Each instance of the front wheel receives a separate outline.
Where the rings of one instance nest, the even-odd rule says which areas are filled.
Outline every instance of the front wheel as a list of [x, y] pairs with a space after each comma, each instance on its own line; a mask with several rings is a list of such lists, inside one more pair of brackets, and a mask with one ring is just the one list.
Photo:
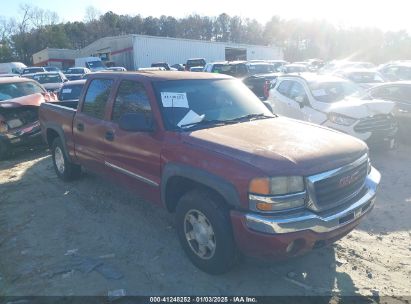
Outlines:
[[236, 254], [235, 245], [232, 233], [231, 223], [229, 218], [228, 211], [223, 201], [216, 195], [210, 191], [193, 190], [185, 194], [178, 202], [176, 218], [177, 222], [177, 231], [180, 241], [185, 252], [193, 264], [203, 271], [212, 274], [221, 274], [226, 272], [236, 263]]
[[69, 181], [78, 178], [81, 174], [81, 166], [71, 163], [66, 156], [64, 148], [60, 138], [56, 138], [53, 142], [52, 147], [52, 156], [54, 168], [56, 173], [59, 178], [65, 181]]

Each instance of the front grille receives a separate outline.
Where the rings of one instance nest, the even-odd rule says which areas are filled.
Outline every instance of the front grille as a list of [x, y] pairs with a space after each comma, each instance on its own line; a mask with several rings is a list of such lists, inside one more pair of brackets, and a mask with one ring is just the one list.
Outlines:
[[355, 167], [324, 179], [314, 182], [315, 202], [317, 209], [324, 210], [343, 204], [349, 200], [359, 192], [363, 188], [367, 174], [368, 163], [365, 160], [364, 162]]
[[359, 123], [354, 126], [354, 130], [359, 133], [387, 131], [392, 129], [395, 128], [395, 120], [393, 116], [391, 115], [376, 115], [374, 116], [365, 118], [360, 120]]

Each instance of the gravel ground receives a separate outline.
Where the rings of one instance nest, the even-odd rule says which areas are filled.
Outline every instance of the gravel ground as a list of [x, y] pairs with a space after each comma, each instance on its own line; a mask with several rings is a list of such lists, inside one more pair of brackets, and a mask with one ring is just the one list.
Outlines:
[[107, 295], [110, 291], [122, 289], [128, 295], [324, 295], [337, 302], [341, 295], [394, 296], [399, 303], [406, 303], [411, 297], [411, 147], [402, 146], [394, 151], [383, 151], [372, 153], [373, 165], [381, 171], [383, 177], [376, 205], [374, 209], [357, 229], [331, 247], [319, 249], [305, 256], [277, 264], [246, 260], [229, 273], [221, 276], [210, 276], [196, 269], [184, 255], [176, 236], [173, 216], [97, 176], [87, 173], [78, 181], [65, 183], [56, 178], [48, 152], [41, 148], [32, 151], [18, 153], [11, 159], [0, 162], [0, 296], [54, 295]]

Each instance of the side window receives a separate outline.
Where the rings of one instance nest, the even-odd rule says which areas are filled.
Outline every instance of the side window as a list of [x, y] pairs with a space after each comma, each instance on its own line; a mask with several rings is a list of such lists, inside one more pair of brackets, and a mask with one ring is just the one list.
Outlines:
[[302, 84], [298, 82], [293, 82], [293, 84], [290, 91], [289, 96], [291, 99], [295, 99], [297, 97], [306, 97], [306, 93]]
[[288, 97], [289, 95], [289, 91], [292, 84], [292, 81], [288, 80], [284, 80], [278, 85], [277, 90], [279, 93], [283, 95]]
[[112, 116], [112, 121], [118, 122], [121, 116], [126, 113], [144, 113], [151, 114], [151, 109], [150, 102], [144, 87], [141, 83], [129, 80], [123, 80], [120, 85], [118, 91], [115, 101]]
[[102, 119], [104, 118], [105, 108], [113, 84], [113, 80], [105, 79], [94, 79], [88, 87], [84, 102], [82, 112], [88, 115], [97, 118]]

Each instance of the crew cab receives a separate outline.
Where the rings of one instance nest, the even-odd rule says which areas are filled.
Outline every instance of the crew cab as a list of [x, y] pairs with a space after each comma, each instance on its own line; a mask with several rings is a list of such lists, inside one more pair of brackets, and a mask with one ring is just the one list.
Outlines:
[[381, 145], [393, 148], [395, 144], [395, 138], [398, 127], [392, 112], [395, 106], [393, 102], [374, 99], [365, 91], [351, 81], [339, 77], [324, 75], [318, 75], [310, 73], [279, 76], [274, 87], [270, 90], [268, 101], [271, 105], [275, 113], [296, 119], [307, 121], [329, 127], [356, 137], [373, 145]]
[[78, 104], [71, 102], [41, 105], [40, 114], [42, 134], [50, 147], [54, 168], [58, 177], [67, 181], [80, 176], [82, 166], [129, 188], [145, 199], [176, 213], [176, 230], [182, 246], [189, 259], [201, 270], [214, 274], [226, 272], [235, 264], [240, 254], [269, 259], [286, 259], [331, 243], [349, 233], [373, 207], [380, 178], [378, 171], [371, 166], [366, 144], [352, 137], [320, 126], [273, 115], [242, 82], [229, 76], [217, 74], [158, 71], [128, 73], [95, 73], [88, 78]]

